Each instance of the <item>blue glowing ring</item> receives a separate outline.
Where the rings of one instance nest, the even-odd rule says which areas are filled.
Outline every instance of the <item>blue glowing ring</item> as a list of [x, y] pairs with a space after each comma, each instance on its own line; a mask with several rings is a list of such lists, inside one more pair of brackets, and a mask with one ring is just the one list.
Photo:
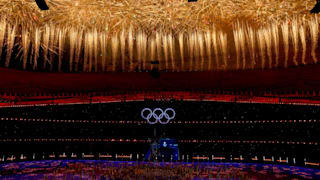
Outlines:
[[[163, 115], [164, 113], [164, 117], [168, 120], [164, 122], [160, 120], [158, 121], [162, 124], [168, 124], [172, 118], [173, 120], [176, 114], [175, 112], [172, 108], [168, 108], [164, 111]], [[169, 115], [167, 113], [167, 111], [172, 111], [173, 114], [170, 118]]]
[[[152, 118], [153, 114], [152, 110], [149, 108], [144, 108], [141, 112], [141, 117], [146, 120], [148, 120], [146, 121], [150, 124], [155, 124], [159, 121], [158, 120], [154, 121], [154, 122], [149, 120]], [[149, 113], [146, 118], [144, 115], [144, 112], [147, 111], [149, 111]]]
[[[144, 108], [141, 112], [141, 116], [143, 119], [148, 120], [152, 117], [152, 110], [149, 108]], [[144, 116], [144, 112], [146, 111], [149, 111], [149, 113], [147, 117]]]
[[[152, 113], [154, 118], [158, 121], [163, 118], [164, 114], [163, 110], [161, 108], [157, 108], [155, 109], [154, 109]], [[157, 116], [156, 111], [160, 111], [162, 113], [158, 115]]]

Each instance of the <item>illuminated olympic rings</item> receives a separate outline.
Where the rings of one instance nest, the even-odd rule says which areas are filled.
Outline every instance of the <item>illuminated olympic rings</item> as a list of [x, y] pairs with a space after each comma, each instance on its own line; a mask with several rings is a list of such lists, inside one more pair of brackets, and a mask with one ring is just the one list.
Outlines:
[[[144, 108], [141, 112], [141, 117], [146, 120], [150, 124], [154, 124], [158, 123], [158, 122], [162, 124], [166, 124], [170, 122], [170, 120], [174, 119], [174, 118], [176, 114], [174, 110], [175, 109], [169, 108], [165, 109], [165, 111], [164, 111], [160, 108], [155, 108], [153, 111], [149, 108]], [[170, 117], [168, 113], [166, 112], [171, 111], [173, 115]], [[145, 116], [144, 112], [147, 111], [149, 112], [147, 116]], [[156, 121], [151, 121], [149, 120], [153, 117], [155, 120]], [[162, 121], [163, 117], [167, 120], [166, 121]], [[157, 115], [157, 112], [161, 112], [159, 113]]]

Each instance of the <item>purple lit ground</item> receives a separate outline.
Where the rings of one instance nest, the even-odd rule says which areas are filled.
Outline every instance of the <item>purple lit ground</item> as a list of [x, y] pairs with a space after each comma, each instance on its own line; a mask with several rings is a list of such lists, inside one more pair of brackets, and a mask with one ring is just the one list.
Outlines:
[[2, 164], [0, 166], [0, 179], [6, 179], [10, 180], [21, 179], [75, 179], [150, 179], [156, 177], [156, 179], [242, 179], [255, 179], [259, 180], [284, 179], [320, 179], [320, 170], [316, 169], [297, 167], [282, 165], [259, 164], [243, 163], [162, 163], [140, 162], [125, 162], [113, 161], [91, 160], [48, 160], [44, 161], [20, 162]]

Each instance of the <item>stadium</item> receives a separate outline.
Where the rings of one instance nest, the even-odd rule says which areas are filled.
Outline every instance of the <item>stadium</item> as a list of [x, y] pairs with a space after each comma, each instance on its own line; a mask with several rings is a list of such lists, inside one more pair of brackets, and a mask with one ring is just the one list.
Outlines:
[[41, 1], [27, 0], [0, 1], [0, 179], [298, 179], [320, 179], [319, 136], [320, 124], [320, 81], [319, 12], [319, 2], [312, 0], [200, 0], [196, 1], [178, 0], [45, 0]]

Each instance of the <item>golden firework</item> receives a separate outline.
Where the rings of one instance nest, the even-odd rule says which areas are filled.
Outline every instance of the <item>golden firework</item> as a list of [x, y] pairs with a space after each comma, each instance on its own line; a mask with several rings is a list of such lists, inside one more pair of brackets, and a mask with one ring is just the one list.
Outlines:
[[[202, 0], [195, 3], [189, 3], [185, 0], [83, 0], [46, 0], [51, 10], [47, 11], [40, 11], [33, 0], [0, 0], [0, 55], [4, 55], [3, 63], [7, 68], [18, 58], [22, 59], [21, 68], [34, 70], [41, 69], [60, 71], [81, 71], [90, 72], [148, 70], [157, 66], [160, 70], [181, 71], [194, 71], [235, 69], [264, 68], [267, 59], [269, 68], [294, 66], [318, 62], [319, 19], [318, 15], [309, 15], [309, 11], [314, 4], [314, 0], [290, 0], [286, 1], [270, 0]], [[158, 61], [160, 65], [152, 65], [151, 61]], [[17, 49], [23, 53], [16, 53]]]

